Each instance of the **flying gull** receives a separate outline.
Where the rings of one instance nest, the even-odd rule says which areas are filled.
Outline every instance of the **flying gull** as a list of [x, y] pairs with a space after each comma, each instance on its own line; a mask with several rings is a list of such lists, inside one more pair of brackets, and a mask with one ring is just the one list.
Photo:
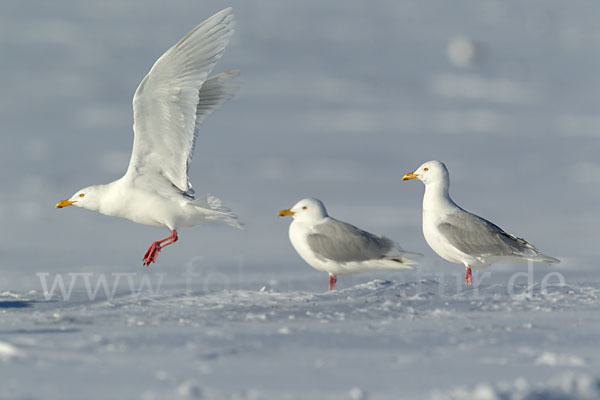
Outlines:
[[236, 216], [215, 197], [209, 195], [196, 198], [189, 179], [188, 173], [198, 132], [204, 119], [234, 95], [240, 86], [234, 79], [239, 71], [228, 71], [209, 77], [210, 72], [221, 57], [234, 31], [234, 16], [230, 7], [214, 15], [192, 30], [158, 59], [138, 86], [133, 99], [134, 123], [134, 139], [132, 153], [128, 169], [122, 178], [107, 184], [90, 186], [78, 191], [68, 199], [57, 203], [55, 207], [60, 208], [72, 205], [99, 212], [106, 215], [124, 218], [140, 224], [168, 228], [172, 233], [164, 239], [153, 242], [143, 258], [143, 264], [147, 266], [156, 260], [161, 249], [178, 240], [177, 228], [190, 227], [206, 222], [221, 223], [240, 228]]

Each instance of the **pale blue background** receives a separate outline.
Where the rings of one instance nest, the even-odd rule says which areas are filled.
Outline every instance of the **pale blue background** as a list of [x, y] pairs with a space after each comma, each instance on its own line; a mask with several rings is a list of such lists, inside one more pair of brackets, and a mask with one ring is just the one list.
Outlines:
[[[313, 1], [100, 1], [58, 0], [54, 1], [3, 1], [0, 7], [0, 153], [1, 167], [0, 212], [0, 292], [24, 294], [42, 289], [36, 273], [103, 272], [168, 273], [164, 285], [181, 288], [180, 275], [192, 257], [204, 256], [203, 269], [221, 272], [230, 287], [238, 284], [256, 291], [261, 287], [322, 293], [327, 277], [311, 269], [295, 254], [287, 238], [288, 220], [278, 219], [276, 212], [309, 195], [322, 199], [333, 216], [393, 238], [410, 250], [424, 253], [422, 273], [463, 274], [462, 267], [444, 262], [427, 247], [420, 230], [422, 186], [419, 182], [401, 182], [401, 176], [433, 158], [447, 163], [452, 179], [451, 193], [459, 204], [532, 241], [543, 251], [564, 261], [546, 271], [560, 271], [568, 281], [597, 281], [598, 225], [600, 218], [600, 116], [600, 3], [583, 1]], [[56, 210], [53, 205], [84, 186], [111, 181], [126, 171], [132, 140], [131, 95], [156, 58], [199, 22], [228, 5], [234, 6], [237, 22], [236, 34], [214, 72], [239, 67], [244, 84], [238, 96], [205, 122], [190, 174], [197, 193], [211, 193], [223, 199], [247, 224], [244, 233], [222, 226], [201, 226], [180, 231], [180, 242], [164, 251], [149, 272], [141, 269], [141, 257], [151, 242], [166, 235], [167, 231], [72, 208]], [[449, 44], [458, 36], [468, 37], [477, 49], [472, 63], [465, 67], [454, 65], [447, 55]], [[338, 279], [340, 289], [377, 278], [394, 279], [397, 275], [386, 273]], [[524, 266], [494, 268], [491, 283], [504, 285], [510, 272], [524, 270]], [[324, 381], [317, 396], [345, 391], [352, 382], [329, 386]], [[220, 376], [214, 383], [227, 393], [227, 380]], [[417, 280], [416, 273], [401, 274], [405, 281]], [[481, 373], [493, 383], [499, 377], [487, 372]], [[243, 278], [239, 277], [238, 256], [243, 260]], [[20, 314], [14, 314], [13, 325], [18, 330]], [[18, 389], [28, 385], [15, 377]], [[382, 391], [382, 399], [396, 391]]]

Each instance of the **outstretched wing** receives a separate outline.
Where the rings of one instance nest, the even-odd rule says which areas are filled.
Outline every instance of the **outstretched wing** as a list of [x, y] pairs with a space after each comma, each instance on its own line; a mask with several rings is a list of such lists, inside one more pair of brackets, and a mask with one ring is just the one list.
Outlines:
[[220, 83], [230, 80], [220, 74], [208, 80], [208, 75], [222, 55], [234, 30], [234, 19], [231, 7], [214, 15], [195, 28], [159, 58], [137, 88], [133, 101], [134, 115], [134, 141], [132, 154], [127, 174], [132, 175], [142, 174], [159, 175], [183, 192], [191, 192], [187, 172], [192, 155], [197, 134], [197, 129], [201, 121], [231, 96], [232, 85], [224, 85]]
[[307, 238], [308, 244], [312, 251], [319, 257], [329, 259], [340, 263], [372, 260], [385, 258], [396, 245], [393, 241], [385, 237], [376, 236], [344, 222], [331, 218], [326, 222], [319, 225], [315, 228], [316, 232], [309, 234]]
[[[196, 111], [196, 119], [192, 145], [187, 161], [186, 168], [186, 176], [192, 159], [198, 133], [204, 120], [211, 114], [234, 96], [240, 88], [240, 83], [236, 78], [239, 74], [239, 70], [229, 70], [211, 77], [204, 83], [199, 93], [199, 99]], [[187, 186], [187, 193], [192, 196], [194, 192], [188, 177]]]

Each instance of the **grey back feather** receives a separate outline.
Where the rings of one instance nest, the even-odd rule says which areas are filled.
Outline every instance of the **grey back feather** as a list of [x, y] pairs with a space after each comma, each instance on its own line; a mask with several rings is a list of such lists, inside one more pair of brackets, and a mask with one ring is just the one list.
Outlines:
[[326, 222], [316, 226], [316, 233], [309, 234], [307, 238], [308, 244], [312, 251], [319, 257], [326, 259], [330, 259], [341, 263], [357, 261], [363, 261], [386, 258], [386, 255], [395, 247], [395, 243], [386, 237], [376, 236], [347, 223], [330, 218]]

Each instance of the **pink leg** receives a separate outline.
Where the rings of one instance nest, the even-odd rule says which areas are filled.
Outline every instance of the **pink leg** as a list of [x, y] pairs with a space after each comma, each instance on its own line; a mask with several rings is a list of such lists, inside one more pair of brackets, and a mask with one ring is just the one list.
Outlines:
[[178, 240], [178, 236], [176, 230], [172, 230], [170, 236], [161, 240], [153, 242], [145, 254], [143, 258], [143, 265], [148, 266], [152, 263], [156, 261], [158, 254], [162, 248], [171, 244]]
[[466, 268], [465, 281], [465, 285], [472, 285], [472, 272], [470, 267], [468, 265]]
[[337, 279], [336, 275], [330, 275], [329, 278], [329, 291], [333, 291], [335, 288], [335, 284], [336, 286]]

